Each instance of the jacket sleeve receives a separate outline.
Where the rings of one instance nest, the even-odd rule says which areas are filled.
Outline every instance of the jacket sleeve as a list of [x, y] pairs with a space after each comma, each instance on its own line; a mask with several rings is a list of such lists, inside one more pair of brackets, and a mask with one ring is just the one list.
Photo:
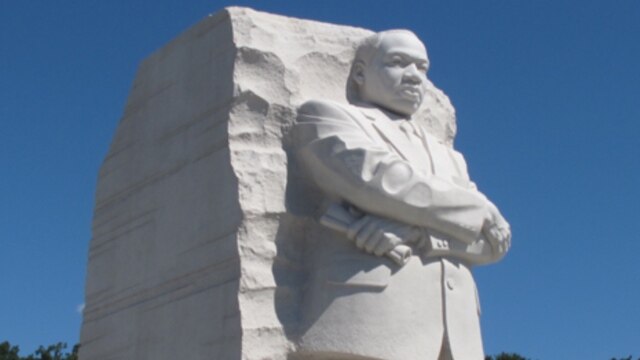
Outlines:
[[297, 158], [302, 168], [321, 190], [330, 195], [348, 202], [367, 212], [402, 222], [435, 230], [467, 243], [477, 240], [488, 212], [486, 198], [478, 192], [458, 186], [435, 176], [426, 177], [415, 171], [412, 165], [390, 150], [387, 145], [370, 137], [357, 121], [351, 111], [335, 103], [313, 100], [302, 105], [298, 110], [297, 122], [292, 131]]

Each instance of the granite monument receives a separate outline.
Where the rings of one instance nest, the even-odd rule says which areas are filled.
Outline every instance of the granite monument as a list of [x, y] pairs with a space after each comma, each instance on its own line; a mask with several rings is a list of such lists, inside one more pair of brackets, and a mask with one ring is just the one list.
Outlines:
[[455, 112], [447, 97], [426, 78], [429, 62], [424, 44], [412, 33], [404, 30], [376, 33], [366, 30], [268, 14], [232, 6], [206, 18], [151, 55], [140, 65], [121, 119], [99, 173], [89, 257], [79, 355], [82, 360], [115, 359], [247, 359], [482, 359], [478, 299], [470, 267], [499, 261], [510, 245], [510, 229], [496, 208], [470, 181], [462, 155], [454, 150]]

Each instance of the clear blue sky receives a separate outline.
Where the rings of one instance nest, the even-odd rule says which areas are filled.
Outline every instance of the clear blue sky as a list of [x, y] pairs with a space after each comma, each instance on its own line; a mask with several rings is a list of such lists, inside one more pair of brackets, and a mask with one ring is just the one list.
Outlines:
[[513, 227], [513, 249], [502, 263], [475, 271], [482, 301], [485, 348], [488, 354], [511, 350], [536, 359], [606, 359], [640, 353], [640, 231], [634, 227], [640, 223], [640, 1], [542, 1], [397, 1], [240, 1], [233, 3], [209, 0], [104, 1], [92, 0], [0, 0], [0, 341], [9, 340], [30, 353], [37, 345], [61, 341], [77, 343], [81, 318], [77, 308], [82, 301], [96, 175], [120, 115], [139, 61], [212, 11], [234, 4], [286, 15], [380, 30], [399, 27], [412, 29], [426, 42], [431, 60], [430, 78], [450, 96], [458, 112], [459, 133], [456, 145], [466, 155], [473, 179], [501, 208]]

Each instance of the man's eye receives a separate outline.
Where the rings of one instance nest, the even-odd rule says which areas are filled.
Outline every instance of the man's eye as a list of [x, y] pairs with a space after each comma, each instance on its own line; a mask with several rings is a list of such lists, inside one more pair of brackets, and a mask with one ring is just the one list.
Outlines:
[[395, 66], [403, 66], [405, 65], [405, 61], [401, 58], [395, 57], [396, 58], [392, 58], [390, 62], [390, 65]]

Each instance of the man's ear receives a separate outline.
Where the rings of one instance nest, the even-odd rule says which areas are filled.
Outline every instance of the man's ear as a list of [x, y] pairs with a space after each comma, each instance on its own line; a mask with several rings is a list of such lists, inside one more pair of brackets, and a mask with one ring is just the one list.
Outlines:
[[362, 86], [365, 82], [365, 78], [364, 74], [365, 66], [364, 62], [360, 60], [358, 60], [353, 66], [353, 72], [352, 76], [354, 81], [358, 86]]

